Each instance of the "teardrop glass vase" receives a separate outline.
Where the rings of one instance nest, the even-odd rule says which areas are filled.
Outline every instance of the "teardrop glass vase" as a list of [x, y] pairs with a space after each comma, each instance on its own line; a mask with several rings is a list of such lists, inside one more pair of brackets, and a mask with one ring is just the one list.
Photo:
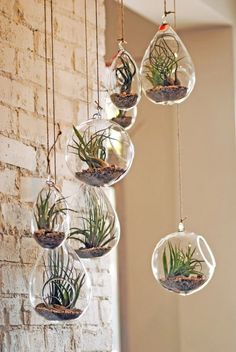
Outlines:
[[95, 258], [102, 257], [109, 253], [113, 249], [115, 248], [119, 241], [120, 235], [120, 227], [118, 218], [112, 206], [103, 189], [89, 186], [85, 184], [81, 184], [77, 193], [68, 200], [70, 209], [72, 210], [71, 215], [71, 227], [68, 239], [70, 239], [70, 244], [80, 258]]
[[119, 45], [119, 50], [117, 55], [113, 61], [111, 65], [110, 73], [109, 92], [110, 98], [113, 104], [120, 110], [128, 110], [134, 108], [138, 103], [141, 97], [141, 85], [138, 68], [134, 60], [128, 52], [123, 48], [121, 42]]
[[121, 180], [127, 173], [132, 163], [134, 155], [134, 148], [128, 133], [120, 126], [118, 124], [108, 120], [102, 119], [91, 119], [74, 128], [74, 130], [67, 144], [66, 157], [67, 166], [77, 179], [89, 185], [98, 187], [109, 186]]
[[162, 23], [146, 51], [141, 64], [141, 76], [143, 92], [150, 101], [157, 104], [171, 105], [176, 103], [180, 103], [187, 99], [194, 87], [195, 83], [195, 72], [192, 60], [186, 48], [180, 38], [168, 23]]
[[52, 180], [48, 179], [45, 185], [38, 195], [35, 203], [33, 209], [33, 217], [31, 223], [31, 229], [33, 236], [39, 245], [44, 248], [49, 249], [53, 249], [61, 245], [65, 239], [68, 233], [69, 229], [69, 216], [67, 203], [65, 199], [55, 184]]
[[91, 285], [90, 280], [85, 268], [72, 248], [66, 243], [60, 247], [52, 250], [43, 250], [38, 259], [31, 273], [29, 289], [29, 295], [31, 304], [35, 311], [41, 316], [50, 321], [64, 321], [77, 319], [82, 317], [88, 307], [91, 297]]
[[152, 256], [152, 269], [154, 276], [163, 288], [183, 296], [192, 294], [204, 288], [210, 281], [214, 273], [216, 265], [214, 257], [209, 246], [203, 236], [197, 234], [192, 232], [186, 232], [183, 227], [180, 231], [170, 234], [160, 240], [155, 249]]

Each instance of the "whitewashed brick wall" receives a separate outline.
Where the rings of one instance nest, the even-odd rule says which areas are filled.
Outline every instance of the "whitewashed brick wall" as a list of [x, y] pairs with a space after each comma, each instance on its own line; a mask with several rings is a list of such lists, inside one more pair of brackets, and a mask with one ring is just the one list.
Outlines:
[[[109, 271], [109, 258], [88, 264], [88, 269], [91, 275], [94, 293], [91, 306], [81, 322], [62, 325], [45, 321], [32, 310], [28, 298], [28, 281], [30, 272], [38, 254], [38, 248], [30, 233], [30, 222], [32, 205], [46, 175], [45, 150], [45, 96], [43, 0], [0, 0], [0, 171], [0, 352], [60, 352], [64, 351], [89, 352], [112, 351], [111, 306], [111, 279]], [[64, 191], [71, 194], [76, 190], [77, 183], [66, 167], [64, 159], [64, 148], [68, 133], [72, 125], [86, 118], [85, 87], [84, 30], [84, 0], [54, 0], [55, 19], [54, 23], [55, 37], [56, 88], [56, 116], [63, 133], [58, 148], [58, 182]], [[95, 67], [95, 29], [94, 0], [88, 0], [89, 32], [89, 54], [91, 77], [94, 77]], [[103, 57], [105, 50], [104, 32], [105, 28], [105, 16], [103, 0], [99, 0], [99, 38], [101, 71], [104, 69]], [[90, 101], [94, 99], [95, 82], [90, 83]], [[50, 24], [48, 36], [50, 40]], [[50, 107], [50, 119], [52, 114]]]

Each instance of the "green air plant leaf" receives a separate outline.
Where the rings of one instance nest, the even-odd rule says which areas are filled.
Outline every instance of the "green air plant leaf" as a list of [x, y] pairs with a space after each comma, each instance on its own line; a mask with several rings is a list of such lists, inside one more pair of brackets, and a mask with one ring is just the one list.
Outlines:
[[125, 51], [124, 51], [119, 54], [119, 58], [121, 62], [121, 65], [115, 69], [115, 73], [118, 83], [121, 87], [121, 93], [124, 93], [129, 94], [131, 90], [132, 80], [136, 73], [136, 68], [133, 62], [129, 56]]
[[177, 59], [176, 55], [168, 43], [168, 39], [173, 39], [177, 47], [177, 52], [179, 49], [179, 43], [172, 34], [163, 34], [160, 38], [160, 35], [153, 43], [150, 49], [149, 58], [148, 56], [147, 61], [144, 67], [145, 67], [146, 77], [151, 83], [154, 87], [158, 86], [181, 85], [177, 76], [178, 64], [183, 58]]
[[47, 297], [43, 297], [46, 299], [48, 305], [60, 305], [67, 308], [72, 309], [74, 308], [81, 292], [81, 290], [85, 282], [85, 274], [83, 273], [76, 274], [70, 256], [65, 257], [62, 247], [56, 251], [48, 252], [48, 264], [44, 263], [47, 280], [43, 286], [48, 288], [48, 292]]
[[107, 156], [106, 146], [104, 145], [107, 140], [115, 140], [111, 136], [111, 132], [110, 127], [97, 131], [91, 134], [90, 131], [90, 126], [81, 134], [78, 129], [74, 126], [73, 127], [74, 133], [73, 144], [69, 146], [74, 150], [70, 152], [75, 154], [84, 162], [91, 168], [99, 168], [108, 166], [107, 162], [105, 161]]
[[83, 244], [85, 248], [94, 248], [103, 247], [107, 246], [110, 242], [114, 240], [116, 236], [115, 233], [115, 217], [111, 216], [106, 210], [105, 212], [103, 208], [100, 204], [99, 201], [95, 196], [88, 194], [87, 200], [86, 205], [87, 203], [88, 212], [84, 213], [79, 216], [80, 223], [80, 227], [74, 227], [70, 229], [70, 233], [69, 237], [79, 241]]
[[166, 278], [171, 277], [182, 276], [189, 277], [190, 275], [203, 276], [202, 269], [202, 263], [204, 263], [204, 260], [199, 260], [193, 257], [196, 251], [196, 248], [192, 249], [189, 245], [185, 251], [177, 246], [173, 246], [169, 240], [168, 245], [164, 250], [162, 257], [162, 261], [164, 274]]
[[62, 216], [66, 214], [68, 209], [67, 209], [64, 196], [63, 198], [57, 199], [52, 205], [50, 199], [53, 194], [53, 190], [49, 189], [46, 193], [42, 192], [39, 195], [37, 199], [34, 214], [34, 216], [38, 229], [44, 229], [50, 231], [52, 231], [57, 223], [63, 221]]

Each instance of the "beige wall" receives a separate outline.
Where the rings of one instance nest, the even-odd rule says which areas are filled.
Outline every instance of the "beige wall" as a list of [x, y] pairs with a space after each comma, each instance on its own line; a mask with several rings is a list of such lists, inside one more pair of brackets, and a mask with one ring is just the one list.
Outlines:
[[230, 28], [221, 28], [204, 31], [182, 33], [182, 37], [189, 49], [194, 59], [197, 75], [197, 82], [196, 87], [190, 99], [181, 106], [183, 133], [184, 189], [185, 213], [189, 218], [188, 227], [205, 235], [215, 254], [217, 262], [217, 268], [215, 276], [209, 286], [204, 290], [188, 299], [179, 299], [179, 310], [181, 338], [181, 352], [189, 351], [191, 345], [191, 352], [219, 352], [223, 350], [229, 352], [235, 351], [236, 347], [235, 327], [236, 321], [236, 285], [232, 277], [234, 277], [234, 263], [236, 239], [235, 235], [236, 223], [236, 191], [235, 182], [236, 178], [235, 159], [234, 103], [233, 80], [233, 63], [232, 32]]
[[[164, 351], [169, 352], [223, 352], [234, 352], [236, 347], [235, 329], [236, 323], [236, 286], [234, 282], [234, 256], [236, 220], [235, 153], [232, 35], [230, 28], [217, 28], [209, 30], [189, 31], [181, 33], [181, 37], [192, 55], [196, 68], [197, 84], [190, 98], [180, 106], [182, 133], [184, 200], [184, 215], [188, 216], [187, 229], [204, 234], [214, 252], [217, 262], [216, 274], [209, 286], [202, 291], [189, 297], [177, 297], [161, 289], [155, 282], [151, 272], [150, 262], [151, 255], [156, 243], [162, 236], [176, 229], [178, 208], [177, 200], [176, 137], [175, 108], [165, 108], [151, 104], [143, 97], [138, 107], [138, 117], [136, 126], [131, 133], [136, 152], [133, 166], [128, 176], [119, 187], [122, 188], [118, 201], [122, 225], [122, 236], [120, 246], [120, 264], [121, 310], [122, 352]], [[154, 25], [129, 11], [126, 11], [127, 48], [138, 60], [142, 55], [156, 29]], [[111, 1], [107, 0], [107, 53], [111, 56], [115, 50], [115, 18], [116, 14]]]

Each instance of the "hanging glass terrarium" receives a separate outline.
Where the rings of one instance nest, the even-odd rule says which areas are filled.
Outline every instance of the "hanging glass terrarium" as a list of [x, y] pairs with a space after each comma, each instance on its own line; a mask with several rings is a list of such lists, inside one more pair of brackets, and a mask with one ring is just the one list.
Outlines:
[[156, 279], [162, 286], [164, 288], [172, 292], [182, 295], [188, 295], [197, 292], [207, 285], [213, 276], [216, 264], [214, 257], [209, 246], [203, 236], [185, 231], [182, 223], [180, 223], [178, 232], [170, 234], [159, 241], [153, 253], [152, 260], [152, 267], [153, 273]]
[[112, 121], [101, 119], [91, 119], [81, 124], [77, 127], [74, 127], [74, 131], [67, 144], [66, 161], [69, 168], [77, 179], [92, 186], [101, 186], [112, 185], [125, 176], [129, 169], [132, 163], [134, 155], [134, 149], [130, 137], [124, 129]]
[[195, 75], [194, 66], [190, 56], [186, 48], [176, 33], [169, 24], [164, 21], [157, 32], [146, 51], [141, 64], [141, 76], [143, 92], [150, 101], [157, 104], [167, 104], [171, 105], [175, 103], [181, 103], [189, 96], [195, 85]]
[[33, 217], [31, 223], [31, 227], [32, 233], [35, 239], [40, 246], [47, 249], [53, 249], [61, 245], [65, 239], [68, 233], [69, 229], [69, 217], [67, 204], [65, 199], [55, 185], [54, 182], [50, 180], [47, 180], [45, 185], [38, 195], [35, 203], [33, 209]]
[[52, 250], [44, 251], [41, 254], [35, 265], [31, 274], [29, 292], [31, 305], [37, 313], [46, 319], [52, 321], [62, 321], [78, 319], [84, 314], [89, 304], [91, 296], [91, 284], [87, 273], [83, 265], [76, 254], [68, 245], [69, 244], [64, 244], [60, 247]]
[[113, 104], [120, 110], [127, 110], [131, 109], [137, 105], [141, 97], [141, 84], [139, 76], [139, 71], [135, 62], [131, 56], [128, 52], [123, 49], [122, 43], [119, 43], [119, 50], [117, 55], [113, 61], [111, 66], [110, 77], [109, 92], [110, 98]]
[[126, 130], [129, 130], [134, 124], [136, 120], [137, 114], [137, 108], [136, 106], [133, 108], [127, 111], [128, 110], [121, 110], [119, 109], [111, 102], [110, 97], [107, 97], [106, 102], [105, 113], [106, 111], [106, 118], [113, 121], [117, 123]]
[[91, 187], [85, 184], [81, 184], [78, 191], [69, 201], [70, 209], [72, 209], [70, 235], [69, 233], [70, 244], [80, 258], [97, 258], [105, 255], [115, 248], [119, 240], [120, 234], [120, 227], [118, 218], [104, 191], [100, 188]]

